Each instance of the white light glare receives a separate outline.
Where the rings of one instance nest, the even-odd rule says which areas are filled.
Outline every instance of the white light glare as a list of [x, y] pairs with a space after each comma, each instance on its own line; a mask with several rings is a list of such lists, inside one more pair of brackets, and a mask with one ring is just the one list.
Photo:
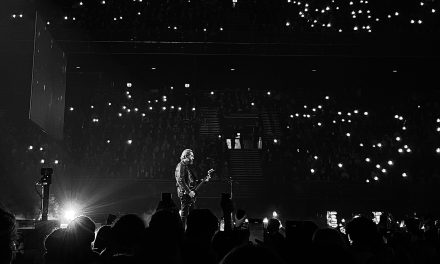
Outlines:
[[275, 211], [274, 210], [272, 216], [273, 214], [273, 218], [277, 218], [278, 216], [277, 212]]

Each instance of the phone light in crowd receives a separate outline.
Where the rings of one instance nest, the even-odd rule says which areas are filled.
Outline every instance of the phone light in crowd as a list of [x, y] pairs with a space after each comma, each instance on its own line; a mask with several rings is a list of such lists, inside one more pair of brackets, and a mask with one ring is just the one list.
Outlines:
[[395, 141], [401, 141], [401, 138], [399, 137], [394, 138], [397, 140]]
[[388, 165], [392, 166], [393, 164], [394, 166], [394, 162], [391, 160], [389, 160], [388, 163]]
[[353, 114], [358, 114], [360, 112], [357, 110], [352, 111], [355, 113]]
[[28, 148], [29, 150], [33, 150], [33, 146], [31, 144]]
[[366, 183], [369, 183], [371, 181], [368, 179], [366, 179]]
[[381, 165], [380, 164], [376, 164], [376, 168], [379, 169], [381, 168]]
[[406, 151], [407, 153], [411, 153], [413, 151], [409, 148], [407, 148]]
[[72, 107], [70, 107], [69, 110], [72, 111], [75, 109]]
[[180, 107], [178, 107], [178, 111], [181, 111], [183, 109]]
[[94, 109], [94, 106], [92, 104], [90, 108], [93, 109]]
[[404, 152], [402, 148], [399, 148], [398, 151], [399, 153], [403, 153]]
[[364, 115], [367, 116], [370, 114], [368, 112], [364, 112]]
[[331, 98], [329, 96], [325, 96], [325, 100], [329, 100]]
[[318, 126], [322, 126], [322, 123], [320, 122], [317, 123]]
[[439, 123], [440, 123], [440, 118], [437, 118], [436, 122]]
[[383, 172], [381, 173], [387, 173], [387, 171], [384, 167], [381, 171]]
[[318, 156], [314, 156], [314, 159], [317, 160], [318, 160]]
[[371, 159], [367, 157], [365, 160], [366, 162], [370, 162], [371, 160]]
[[254, 106], [255, 105], [253, 101], [251, 104], [251, 106]]
[[403, 172], [402, 175], [402, 177], [406, 178], [407, 177], [407, 173]]
[[144, 113], [142, 113], [142, 117], [145, 117], [147, 115]]
[[267, 217], [266, 216], [263, 220], [264, 225], [266, 226], [268, 224], [268, 220], [269, 221]]
[[132, 140], [130, 138], [128, 141], [127, 139], [127, 144], [131, 145], [132, 144]]
[[190, 84], [189, 83], [185, 83], [185, 88], [189, 88], [190, 86]]
[[39, 150], [42, 151], [43, 151], [43, 147], [40, 147]]
[[352, 135], [350, 133], [346, 133], [346, 136], [349, 137]]
[[59, 164], [59, 160], [55, 160], [54, 163], [55, 164]]
[[277, 212], [275, 211], [274, 210], [272, 214], [273, 218], [277, 218], [278, 216]]
[[121, 117], [122, 115], [122, 113], [118, 113], [118, 116]]
[[383, 144], [379, 143], [376, 145], [380, 148], [383, 146], [381, 145]]
[[440, 127], [437, 127], [436, 131], [437, 129], [437, 132], [440, 132]]
[[274, 144], [277, 144], [279, 142], [277, 141], [279, 140], [275, 139], [273, 140]]
[[162, 99], [163, 102], [167, 102], [167, 96], [163, 96]]
[[372, 212], [374, 217], [372, 220], [376, 223], [374, 224], [379, 224], [380, 220], [380, 216], [382, 215], [382, 212], [373, 212], [375, 211]]
[[318, 109], [322, 109], [322, 106], [320, 105], [318, 105]]
[[211, 91], [210, 94], [213, 95], [214, 95], [214, 91]]
[[110, 102], [109, 101], [108, 106], [111, 106], [113, 104]]
[[376, 175], [373, 179], [376, 181], [380, 180], [379, 179]]
[[437, 154], [440, 154], [440, 148], [437, 148], [436, 151]]
[[129, 82], [126, 84], [127, 88], [131, 88], [132, 87], [132, 83]]
[[337, 112], [338, 115], [342, 115], [342, 112], [338, 111], [340, 112]]
[[43, 160], [42, 158], [40, 161], [41, 164], [44, 164], [45, 162], [44, 158]]
[[327, 211], [327, 217], [326, 215], [327, 221], [327, 225], [333, 228], [337, 228], [338, 224], [337, 226], [337, 212], [335, 211]]
[[127, 98], [130, 99], [133, 97], [131, 95], [127, 95]]
[[166, 109], [165, 105], [164, 107], [163, 105], [162, 110], [165, 111]]
[[315, 171], [316, 170], [312, 169], [310, 170], [313, 175], [315, 172]]
[[343, 164], [342, 163], [338, 163], [338, 167], [341, 168], [343, 167]]
[[403, 125], [402, 130], [406, 130], [406, 127], [404, 126]]
[[105, 142], [108, 144], [111, 142], [109, 139]]

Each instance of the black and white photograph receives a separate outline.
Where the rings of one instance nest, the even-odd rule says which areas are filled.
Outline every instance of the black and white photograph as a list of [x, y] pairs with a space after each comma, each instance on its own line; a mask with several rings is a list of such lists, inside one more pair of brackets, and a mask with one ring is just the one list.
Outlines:
[[0, 0], [0, 264], [261, 264], [333, 263], [344, 264], [434, 264], [440, 262], [440, 0], [24, 0]]

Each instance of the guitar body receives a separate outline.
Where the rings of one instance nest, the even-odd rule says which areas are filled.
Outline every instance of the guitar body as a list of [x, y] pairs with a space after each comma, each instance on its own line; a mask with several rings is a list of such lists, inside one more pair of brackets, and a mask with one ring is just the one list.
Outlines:
[[191, 198], [191, 202], [194, 203], [196, 202], [197, 193], [197, 192], [204, 184], [205, 183], [209, 181], [211, 177], [211, 175], [214, 171], [214, 169], [210, 169], [207, 173], [207, 176], [202, 179], [200, 183], [198, 183], [195, 187], [191, 188], [190, 189], [196, 193], [196, 195], [193, 197], [191, 197], [187, 194], [186, 194], [190, 200]]

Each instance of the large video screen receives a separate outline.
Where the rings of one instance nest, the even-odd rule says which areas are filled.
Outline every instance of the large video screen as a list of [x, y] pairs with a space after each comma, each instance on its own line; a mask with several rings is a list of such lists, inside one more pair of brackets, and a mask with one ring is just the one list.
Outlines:
[[41, 18], [37, 14], [35, 32], [31, 92], [29, 118], [50, 135], [60, 140], [63, 138], [64, 111], [65, 103], [66, 79], [66, 70], [67, 60], [66, 55], [63, 51], [57, 44], [51, 35]]

